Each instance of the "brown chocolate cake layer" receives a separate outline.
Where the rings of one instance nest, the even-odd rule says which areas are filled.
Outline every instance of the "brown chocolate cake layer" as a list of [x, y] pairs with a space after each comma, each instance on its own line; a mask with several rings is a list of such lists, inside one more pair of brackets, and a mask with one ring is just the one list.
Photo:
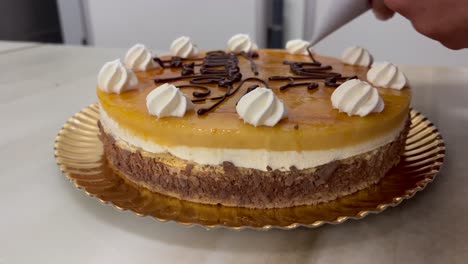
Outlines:
[[398, 138], [393, 142], [372, 151], [345, 159], [328, 163], [311, 169], [299, 170], [293, 168], [289, 171], [272, 170], [268, 171], [236, 167], [231, 162], [225, 162], [221, 165], [204, 165], [182, 160], [168, 153], [160, 154], [150, 154], [115, 140], [113, 136], [105, 132], [99, 123], [104, 150], [110, 163], [127, 177], [131, 181], [155, 192], [185, 200], [201, 203], [254, 208], [276, 208], [318, 203], [333, 200], [339, 197], [356, 192], [378, 182], [389, 170], [399, 162], [408, 129], [403, 130]]

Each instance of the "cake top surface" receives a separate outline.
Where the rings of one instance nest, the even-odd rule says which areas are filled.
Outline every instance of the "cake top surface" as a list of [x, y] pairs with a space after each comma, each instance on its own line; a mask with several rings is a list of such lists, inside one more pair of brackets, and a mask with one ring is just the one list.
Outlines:
[[[257, 56], [242, 52], [235, 55], [223, 52], [211, 53], [201, 52], [193, 59], [184, 59], [177, 57], [165, 56], [155, 61], [165, 66], [136, 73], [139, 82], [135, 89], [118, 94], [106, 93], [99, 89], [97, 91], [102, 108], [109, 116], [136, 134], [149, 140], [154, 139], [160, 144], [235, 148], [262, 148], [276, 150], [299, 150], [333, 148], [362, 142], [378, 136], [400, 125], [407, 118], [411, 97], [411, 90], [407, 87], [400, 90], [376, 87], [386, 106], [381, 113], [372, 113], [364, 117], [348, 115], [334, 108], [330, 99], [337, 86], [348, 79], [355, 78], [366, 81], [369, 67], [348, 65], [335, 58], [316, 55], [292, 55], [283, 50], [272, 50], [260, 49]], [[262, 126], [253, 126], [244, 122], [236, 111], [236, 105], [247, 92], [258, 87], [268, 87], [284, 104], [287, 110], [287, 117], [282, 119], [272, 127]], [[194, 110], [187, 111], [183, 117], [168, 117], [158, 118], [149, 114], [147, 109], [146, 98], [151, 91], [166, 83], [174, 84], [188, 98], [194, 103]], [[224, 74], [233, 77], [232, 83], [227, 82], [218, 76]], [[215, 66], [205, 67], [210, 63]]]

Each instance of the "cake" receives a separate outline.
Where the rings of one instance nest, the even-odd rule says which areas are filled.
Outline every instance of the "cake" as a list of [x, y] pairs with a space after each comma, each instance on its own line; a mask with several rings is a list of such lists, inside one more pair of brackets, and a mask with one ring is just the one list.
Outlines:
[[123, 59], [106, 63], [99, 73], [97, 92], [100, 108], [99, 128], [105, 155], [111, 167], [127, 181], [157, 193], [197, 203], [254, 208], [276, 208], [315, 204], [330, 201], [368, 187], [378, 182], [400, 159], [409, 125], [409, 112], [411, 93], [404, 75], [396, 66], [388, 62], [374, 63], [370, 52], [360, 47], [352, 47], [346, 50], [340, 59], [313, 54], [306, 41], [299, 40], [289, 41], [285, 49], [259, 49], [247, 35], [239, 34], [230, 39], [226, 50], [202, 51], [186, 36], [172, 42], [170, 55], [158, 57], [141, 43], [131, 48]]

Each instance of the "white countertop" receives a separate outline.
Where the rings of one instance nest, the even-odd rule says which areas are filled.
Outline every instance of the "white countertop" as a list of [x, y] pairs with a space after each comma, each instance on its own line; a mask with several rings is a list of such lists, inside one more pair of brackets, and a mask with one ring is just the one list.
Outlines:
[[41, 44], [33, 42], [24, 42], [4, 41], [0, 41], [0, 54], [2, 54], [12, 52], [20, 51], [24, 49], [28, 49], [33, 47], [37, 47], [41, 46]]
[[468, 69], [435, 68], [411, 66], [402, 67], [407, 74], [414, 90], [413, 106], [438, 126], [446, 142], [447, 156], [442, 172], [427, 189], [399, 206], [357, 221], [352, 220], [336, 226], [327, 225], [314, 229], [303, 228], [291, 231], [274, 230], [265, 232], [248, 230], [238, 232], [222, 229], [207, 231], [199, 227], [186, 227], [173, 223], [161, 223], [149, 218], [143, 218], [105, 206], [76, 189], [60, 172], [54, 161], [53, 144], [56, 134], [67, 119], [82, 108], [96, 101], [95, 88], [97, 72], [104, 62], [124, 55], [124, 50], [44, 45], [0, 42], [0, 180], [0, 260], [0, 264], [27, 263], [275, 263], [460, 263], [468, 263], [468, 93]]

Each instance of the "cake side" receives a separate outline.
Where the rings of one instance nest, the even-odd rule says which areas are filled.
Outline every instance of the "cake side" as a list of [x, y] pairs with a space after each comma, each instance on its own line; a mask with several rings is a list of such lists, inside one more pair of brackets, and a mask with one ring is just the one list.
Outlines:
[[162, 194], [194, 202], [254, 208], [277, 208], [319, 203], [329, 201], [345, 195], [350, 194], [376, 183], [394, 166], [399, 162], [409, 126], [409, 122], [394, 141], [374, 150], [345, 159], [333, 161], [323, 165], [303, 170], [298, 170], [293, 167], [288, 171], [271, 170], [267, 171], [238, 167], [229, 162], [225, 162], [221, 165], [203, 165], [180, 159], [168, 153], [155, 154], [147, 153], [133, 146], [117, 141], [100, 126], [100, 135], [108, 161], [129, 180], [141, 186]]
[[[229, 161], [239, 167], [250, 168], [265, 171], [269, 168], [275, 170], [288, 171], [292, 165], [300, 170], [314, 167], [325, 164], [334, 160], [338, 160], [347, 158], [370, 151], [394, 141], [404, 128], [407, 121], [406, 119], [398, 126], [377, 137], [368, 139], [367, 141], [344, 147], [315, 150], [291, 151], [279, 151], [264, 149], [250, 149], [228, 148], [197, 147], [178, 145], [180, 146], [165, 146], [138, 136], [131, 131], [124, 128], [116, 121], [111, 118], [101, 107], [100, 109], [100, 122], [106, 132], [111, 134], [118, 141], [128, 143], [129, 146], [135, 147], [148, 153], [168, 153], [182, 160], [188, 160], [196, 163], [208, 165], [221, 165], [225, 161]], [[293, 132], [300, 133], [304, 129], [299, 127]], [[290, 141], [294, 141], [294, 137], [291, 137]]]

